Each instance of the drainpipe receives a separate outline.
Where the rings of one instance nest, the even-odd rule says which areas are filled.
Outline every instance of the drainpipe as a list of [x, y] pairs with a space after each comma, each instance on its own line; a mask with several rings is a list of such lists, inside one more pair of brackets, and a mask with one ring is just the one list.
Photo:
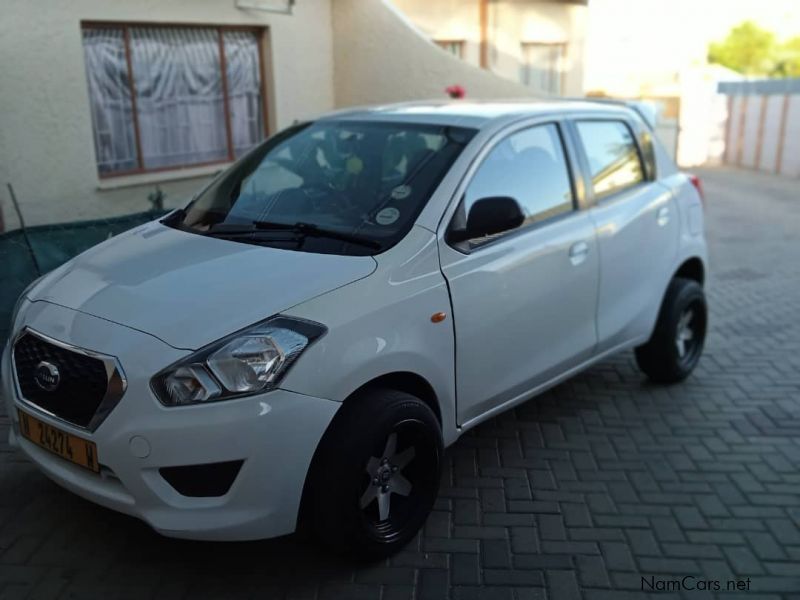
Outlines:
[[484, 69], [489, 69], [489, 42], [488, 38], [489, 32], [489, 8], [490, 0], [479, 0], [480, 37], [480, 67]]

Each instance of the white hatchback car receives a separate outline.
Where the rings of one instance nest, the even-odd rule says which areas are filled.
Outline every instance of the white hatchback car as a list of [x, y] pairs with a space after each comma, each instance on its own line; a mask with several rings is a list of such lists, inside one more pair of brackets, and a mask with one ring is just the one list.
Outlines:
[[193, 539], [242, 540], [289, 534], [301, 519], [330, 544], [372, 556], [394, 552], [420, 529], [436, 498], [445, 447], [471, 427], [526, 400], [613, 353], [635, 347], [638, 364], [652, 380], [668, 383], [686, 379], [700, 357], [708, 321], [703, 288], [706, 254], [699, 182], [678, 171], [636, 112], [624, 106], [573, 101], [533, 103], [416, 103], [342, 112], [288, 128], [262, 144], [212, 181], [187, 207], [96, 246], [30, 285], [19, 301], [2, 361], [2, 389], [12, 424], [11, 439], [49, 478], [89, 500], [140, 518], [164, 535]]

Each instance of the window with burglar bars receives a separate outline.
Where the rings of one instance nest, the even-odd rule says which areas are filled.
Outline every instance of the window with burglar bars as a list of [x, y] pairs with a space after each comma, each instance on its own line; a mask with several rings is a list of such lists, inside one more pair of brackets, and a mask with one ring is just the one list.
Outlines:
[[459, 58], [463, 58], [464, 50], [464, 40], [457, 40], [453, 39], [447, 40], [442, 39], [434, 40], [437, 45], [449, 53]]
[[521, 77], [523, 83], [541, 92], [557, 95], [563, 93], [563, 79], [565, 71], [565, 59], [567, 52], [567, 43], [549, 43], [523, 42], [522, 47], [523, 62]]
[[245, 28], [106, 24], [83, 24], [83, 43], [98, 170], [101, 177], [148, 172], [229, 161], [240, 156], [263, 139], [266, 131], [265, 96], [263, 73], [262, 30]]

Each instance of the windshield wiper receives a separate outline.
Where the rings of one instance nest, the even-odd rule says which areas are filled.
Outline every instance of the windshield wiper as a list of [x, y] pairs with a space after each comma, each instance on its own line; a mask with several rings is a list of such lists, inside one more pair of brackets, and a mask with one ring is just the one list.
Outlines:
[[299, 222], [292, 224], [259, 220], [252, 222], [252, 226], [217, 224], [205, 235], [221, 237], [245, 235], [261, 232], [280, 231], [285, 231], [303, 236], [323, 237], [334, 239], [375, 249], [381, 249], [381, 244], [369, 238], [363, 236], [341, 232], [320, 227], [312, 223]]

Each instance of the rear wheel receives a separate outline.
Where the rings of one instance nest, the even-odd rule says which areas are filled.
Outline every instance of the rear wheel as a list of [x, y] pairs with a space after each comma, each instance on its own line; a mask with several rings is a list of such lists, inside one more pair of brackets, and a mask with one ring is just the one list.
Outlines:
[[653, 334], [646, 344], [637, 347], [635, 353], [638, 366], [652, 380], [661, 383], [675, 383], [686, 379], [696, 366], [702, 353], [707, 329], [707, 306], [703, 289], [696, 281], [682, 278], [674, 278], [667, 289]]
[[382, 557], [397, 551], [415, 535], [429, 514], [437, 495], [443, 449], [440, 427], [435, 415], [425, 403], [410, 394], [393, 390], [373, 389], [347, 401], [324, 436], [313, 462], [309, 490], [314, 529], [324, 542], [338, 550], [347, 550], [363, 557]]

